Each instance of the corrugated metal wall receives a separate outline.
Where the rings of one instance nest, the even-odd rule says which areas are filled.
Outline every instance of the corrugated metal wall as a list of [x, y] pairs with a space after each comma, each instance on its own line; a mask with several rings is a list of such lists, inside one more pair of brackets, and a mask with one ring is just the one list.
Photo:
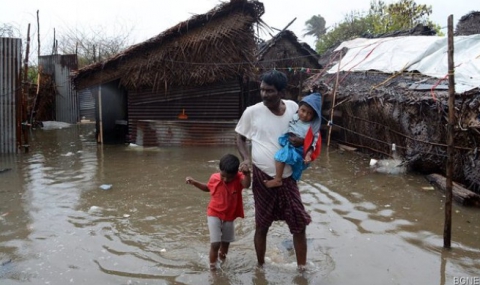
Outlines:
[[82, 90], [78, 91], [79, 105], [80, 119], [95, 121], [95, 99], [90, 89], [87, 88]]
[[21, 144], [21, 105], [21, 82], [20, 78], [21, 66], [21, 39], [7, 38], [0, 38], [0, 153], [16, 153]]
[[[103, 130], [103, 142], [107, 144], [125, 143], [127, 139], [126, 136], [128, 131], [127, 128], [127, 94], [125, 89], [119, 85], [119, 81], [115, 80], [101, 85], [101, 89], [97, 88], [91, 88], [92, 93], [96, 101], [97, 110], [95, 110], [97, 131]], [[99, 108], [100, 104], [99, 99], [101, 99], [102, 117], [100, 121], [100, 116]], [[101, 129], [100, 127], [100, 122], [102, 120]]]
[[240, 100], [241, 88], [239, 82], [235, 80], [219, 84], [194, 88], [190, 87], [178, 88], [167, 91], [167, 94], [161, 94], [150, 91], [144, 92], [129, 91], [128, 102], [129, 120], [146, 120], [144, 119], [167, 120], [176, 119], [179, 113], [185, 110], [189, 118], [195, 120], [211, 120], [238, 119], [240, 110]]
[[205, 146], [212, 145], [235, 145], [236, 139], [235, 127], [237, 122], [236, 120], [228, 121], [213, 121], [167, 120], [141, 120], [136, 122], [136, 134], [134, 143], [145, 147], [162, 146], [191, 145], [201, 145]]
[[73, 124], [79, 122], [79, 104], [76, 92], [70, 77], [72, 71], [78, 68], [77, 55], [52, 55], [50, 56], [41, 56], [39, 59], [39, 64], [44, 72], [53, 75], [57, 90], [55, 101], [56, 111], [56, 120]]
[[[238, 79], [203, 87], [186, 87], [169, 90], [167, 94], [161, 94], [153, 92], [130, 92], [128, 98], [128, 110], [130, 142], [146, 146], [174, 145], [183, 144], [211, 145], [224, 144], [234, 144], [235, 133], [234, 128], [241, 112], [241, 105], [242, 89]], [[188, 120], [179, 120], [178, 115], [184, 113], [188, 116]]]

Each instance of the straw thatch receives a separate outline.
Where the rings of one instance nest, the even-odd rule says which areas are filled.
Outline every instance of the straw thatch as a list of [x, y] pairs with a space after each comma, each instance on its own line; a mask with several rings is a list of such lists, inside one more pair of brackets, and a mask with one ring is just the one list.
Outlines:
[[[438, 80], [418, 74], [408, 74], [396, 76], [373, 71], [367, 72], [339, 73], [340, 83], [337, 87], [334, 112], [341, 115], [334, 117], [332, 140], [356, 147], [371, 153], [376, 158], [393, 157], [392, 144], [396, 144], [396, 155], [404, 159], [404, 164], [413, 171], [424, 173], [441, 173], [445, 175], [447, 152], [448, 85], [438, 85]], [[480, 90], [475, 89], [463, 94], [456, 94], [455, 106], [456, 110], [454, 165], [454, 175], [453, 179], [480, 193], [480, 160], [477, 147], [480, 142]], [[308, 88], [314, 90], [318, 88], [331, 101], [337, 74], [327, 74], [310, 82]], [[332, 106], [331, 102], [323, 105], [329, 114]], [[430, 90], [434, 85], [435, 91]]]
[[271, 39], [260, 45], [257, 55], [257, 60], [260, 65], [265, 65], [272, 68], [278, 67], [282, 67], [311, 64], [318, 67], [318, 63], [319, 55], [307, 43], [299, 42], [297, 37], [291, 30], [283, 30], [277, 34]]
[[470, 13], [463, 16], [459, 21], [456, 26], [455, 33], [455, 35], [467, 35], [480, 34], [480, 11], [475, 11], [477, 12], [470, 12]]
[[135, 45], [105, 61], [80, 69], [74, 79], [76, 89], [82, 89], [87, 87], [120, 79], [120, 84], [129, 89], [140, 89], [145, 88], [156, 90], [170, 86], [199, 86], [222, 80], [252, 75], [254, 61], [255, 39], [253, 27], [254, 22], [262, 24], [260, 17], [264, 12], [263, 4], [256, 1], [239, 0], [221, 4], [205, 14], [197, 15], [183, 22], [144, 42]]
[[322, 68], [318, 61], [320, 56], [308, 44], [300, 42], [294, 33], [288, 30], [283, 30], [264, 43], [260, 44], [257, 56], [257, 65], [261, 71], [265, 70], [276, 69], [283, 71], [287, 74], [289, 85], [287, 89], [287, 98], [294, 99], [301, 95], [301, 82], [311, 75], [309, 73]]

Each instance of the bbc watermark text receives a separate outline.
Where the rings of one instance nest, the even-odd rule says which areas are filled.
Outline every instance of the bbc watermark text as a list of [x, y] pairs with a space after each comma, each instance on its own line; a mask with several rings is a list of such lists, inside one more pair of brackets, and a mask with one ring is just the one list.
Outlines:
[[454, 277], [453, 280], [453, 285], [480, 285], [480, 276], [476, 277]]

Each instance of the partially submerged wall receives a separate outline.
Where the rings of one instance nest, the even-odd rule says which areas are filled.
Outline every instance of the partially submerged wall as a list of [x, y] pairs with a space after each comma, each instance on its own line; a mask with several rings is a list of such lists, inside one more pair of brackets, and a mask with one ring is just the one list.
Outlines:
[[[397, 153], [403, 158], [405, 164], [411, 170], [423, 173], [446, 173], [447, 145], [448, 92], [445, 86], [437, 86], [438, 90], [430, 91], [435, 82], [424, 78], [399, 77], [389, 80], [388, 84], [384, 84], [389, 75], [374, 73], [370, 74], [352, 74], [339, 86], [334, 110], [337, 115], [332, 122], [335, 128], [332, 138], [340, 142], [372, 151], [379, 156], [387, 156], [392, 155], [391, 148], [395, 143]], [[469, 93], [457, 94], [455, 102], [456, 118], [454, 133], [454, 181], [464, 184], [470, 189], [480, 193], [480, 160], [477, 147], [480, 143], [480, 91], [476, 90]], [[327, 111], [331, 111], [332, 88], [326, 94], [329, 99], [324, 105]], [[417, 88], [407, 82], [423, 81], [424, 88], [418, 84]], [[334, 86], [331, 80], [328, 85]]]

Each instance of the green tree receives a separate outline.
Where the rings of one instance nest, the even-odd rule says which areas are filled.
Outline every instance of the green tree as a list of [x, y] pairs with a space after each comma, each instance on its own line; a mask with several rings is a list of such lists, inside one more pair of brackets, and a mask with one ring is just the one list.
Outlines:
[[345, 15], [344, 20], [338, 24], [334, 25], [331, 30], [319, 38], [316, 44], [316, 49], [319, 54], [321, 54], [343, 41], [355, 38], [360, 36], [371, 31], [372, 27], [371, 19], [366, 17], [362, 16], [361, 12], [353, 11], [349, 14]]
[[399, 0], [398, 2], [387, 5], [382, 1], [377, 1], [379, 2], [372, 1], [370, 5], [370, 9], [367, 15], [370, 19], [372, 23], [373, 29], [372, 34], [379, 34], [394, 31], [411, 29], [420, 24], [427, 26], [434, 27], [434, 24], [429, 19], [429, 17], [432, 13], [432, 5], [418, 4], [412, 0]]
[[432, 7], [422, 4], [418, 4], [412, 0], [400, 0], [388, 5], [384, 2], [380, 0], [371, 0], [369, 12], [354, 11], [345, 16], [344, 20], [319, 38], [316, 45], [317, 52], [321, 54], [341, 42], [365, 35], [377, 35], [390, 32], [411, 29], [420, 24], [428, 26], [437, 32], [438, 35], [443, 35], [440, 31], [440, 26], [432, 22], [429, 18], [432, 12]]
[[323, 35], [326, 33], [326, 26], [325, 28], [326, 23], [325, 19], [320, 15], [315, 15], [305, 22], [306, 28], [304, 29], [305, 33], [303, 36], [312, 36], [316, 37], [317, 40]]

